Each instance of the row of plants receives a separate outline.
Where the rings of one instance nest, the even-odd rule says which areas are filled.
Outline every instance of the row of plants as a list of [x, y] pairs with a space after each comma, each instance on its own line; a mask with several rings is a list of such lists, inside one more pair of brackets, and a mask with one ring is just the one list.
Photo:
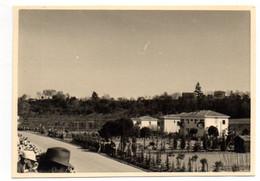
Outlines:
[[137, 147], [136, 140], [132, 140], [132, 143], [121, 146], [117, 148], [114, 142], [110, 139], [106, 140], [99, 137], [94, 137], [90, 135], [79, 134], [74, 136], [73, 143], [80, 145], [84, 148], [94, 152], [104, 153], [105, 154], [116, 159], [121, 160], [126, 162], [148, 170], [154, 172], [207, 172], [212, 171], [216, 172], [225, 171], [233, 171], [233, 172], [241, 170], [241, 166], [237, 165], [233, 165], [232, 167], [223, 166], [225, 165], [220, 161], [216, 161], [214, 165], [210, 165], [210, 167], [214, 167], [213, 171], [209, 169], [208, 161], [205, 157], [199, 160], [200, 165], [197, 164], [198, 158], [196, 154], [188, 158], [188, 162], [184, 163], [185, 153], [180, 153], [176, 154], [172, 152], [165, 153], [167, 158], [163, 161], [162, 156], [163, 152], [160, 150], [147, 150]]

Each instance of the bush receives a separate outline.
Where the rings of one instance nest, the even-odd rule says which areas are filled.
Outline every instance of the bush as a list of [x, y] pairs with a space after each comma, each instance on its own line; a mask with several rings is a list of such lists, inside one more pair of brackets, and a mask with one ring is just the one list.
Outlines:
[[242, 131], [242, 135], [250, 135], [250, 128], [246, 128]]
[[179, 155], [176, 157], [177, 164], [176, 162], [177, 169], [176, 167], [177, 171], [179, 171], [181, 170], [181, 164], [180, 160], [183, 160], [185, 156], [186, 155], [179, 153], [181, 154], [177, 154]]
[[195, 152], [200, 151], [202, 149], [201, 145], [198, 141], [194, 144], [193, 151]]
[[214, 149], [218, 149], [219, 143], [217, 138], [214, 138], [212, 142], [212, 147], [210, 148]]
[[227, 150], [227, 146], [225, 136], [223, 135], [221, 143], [221, 151], [226, 151]]
[[219, 172], [223, 166], [223, 163], [221, 161], [217, 161], [216, 163], [215, 161], [215, 167], [214, 171], [217, 172]]
[[240, 171], [240, 167], [237, 165], [233, 165], [232, 167], [232, 171], [235, 172], [236, 172]]
[[183, 164], [183, 165], [180, 171], [181, 172], [186, 172], [186, 167], [184, 163]]
[[192, 172], [192, 162], [190, 158], [189, 157], [188, 164], [188, 172]]
[[210, 126], [208, 130], [208, 135], [210, 136], [214, 136], [215, 137], [219, 136], [219, 133], [217, 128], [213, 126]]
[[155, 143], [154, 142], [150, 142], [149, 145], [151, 146], [155, 146]]

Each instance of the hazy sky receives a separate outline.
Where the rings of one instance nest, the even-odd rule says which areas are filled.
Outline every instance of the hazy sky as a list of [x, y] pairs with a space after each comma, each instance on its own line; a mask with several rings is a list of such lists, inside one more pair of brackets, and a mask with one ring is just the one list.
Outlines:
[[96, 91], [99, 95], [108, 94], [112, 97], [124, 97], [153, 96], [167, 91], [169, 93], [194, 91], [196, 83], [200, 82], [203, 91], [226, 90], [233, 90], [250, 91], [250, 14], [246, 11], [138, 11], [126, 10], [122, 11], [106, 10], [99, 11], [91, 10], [20, 10], [19, 15], [19, 48], [18, 69], [19, 95], [28, 94], [35, 98], [37, 92], [46, 89], [54, 89], [78, 97], [91, 96], [92, 91]]

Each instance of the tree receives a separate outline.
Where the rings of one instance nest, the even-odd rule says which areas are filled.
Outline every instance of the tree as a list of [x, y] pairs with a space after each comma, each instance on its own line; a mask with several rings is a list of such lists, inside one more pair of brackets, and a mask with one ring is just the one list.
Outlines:
[[213, 126], [210, 126], [208, 130], [208, 135], [210, 136], [214, 136], [215, 137], [219, 136], [219, 132], [217, 128]]
[[180, 153], [180, 155], [179, 153], [177, 157], [176, 158], [177, 164], [176, 162], [177, 170], [180, 171], [181, 171], [181, 164], [180, 160], [183, 160], [185, 156], [186, 155]]
[[242, 131], [242, 135], [250, 135], [250, 128], [246, 128]]
[[145, 142], [146, 138], [150, 136], [151, 135], [151, 131], [150, 128], [146, 127], [143, 127], [140, 131], [140, 137], [143, 138], [144, 138], [144, 148], [145, 146]]
[[46, 97], [48, 99], [52, 98], [52, 96], [56, 94], [56, 90], [50, 89], [46, 89], [45, 91], [44, 89], [42, 94], [46, 100]]
[[133, 133], [132, 131], [133, 134], [131, 136], [139, 138], [140, 136], [140, 128], [138, 126], [134, 126], [133, 129]]
[[28, 103], [27, 98], [28, 96], [25, 94], [19, 98], [18, 99], [18, 115], [24, 117], [25, 119], [29, 116], [31, 107], [32, 106]]
[[20, 101], [24, 101], [27, 100], [28, 96], [25, 94], [23, 94], [19, 99]]
[[133, 130], [133, 123], [131, 119], [123, 118], [119, 119], [115, 120], [117, 121], [109, 121], [105, 123], [99, 131], [100, 136], [104, 138], [109, 138], [115, 136], [119, 136], [121, 137], [120, 142], [121, 148], [120, 146], [121, 151], [123, 151], [125, 147], [126, 143], [126, 141], [131, 134], [132, 134]]
[[156, 152], [156, 163], [157, 167], [159, 167], [160, 168], [162, 160], [161, 157], [161, 153], [160, 152]]
[[180, 171], [183, 172], [185, 172], [186, 171], [186, 167], [184, 162], [183, 165]]
[[37, 92], [36, 94], [38, 99], [41, 99], [42, 97], [42, 93], [41, 92]]
[[181, 149], [185, 149], [186, 145], [185, 137], [183, 135], [181, 138], [181, 146], [180, 144]]
[[198, 98], [202, 96], [203, 94], [201, 90], [201, 87], [199, 81], [196, 85], [194, 93], [196, 99], [197, 98]]
[[219, 141], [217, 137], [213, 137], [212, 139], [211, 137], [212, 143], [212, 144], [211, 148], [214, 149], [218, 149], [219, 147]]
[[206, 167], [208, 163], [207, 164], [207, 159], [205, 158], [201, 159], [200, 161], [202, 165], [201, 170], [202, 172], [206, 172]]
[[196, 152], [200, 150], [201, 150], [201, 143], [198, 141], [196, 141], [195, 145], [194, 143], [193, 151]]
[[[191, 159], [192, 165], [192, 169], [195, 162], [196, 163], [198, 158], [198, 157], [199, 156], [195, 155], [194, 156], [193, 155]], [[197, 171], [197, 165], [195, 165], [196, 167], [195, 166], [195, 171]]]
[[203, 140], [203, 149], [206, 150], [208, 149], [208, 137], [207, 133], [204, 133], [202, 140], [203, 138], [202, 142]]
[[169, 157], [169, 153], [167, 153], [165, 165], [166, 167], [166, 171], [169, 171], [170, 169], [170, 164]]
[[224, 133], [222, 136], [221, 147], [221, 151], [226, 151], [227, 147], [226, 139]]
[[177, 135], [175, 134], [174, 133], [173, 140], [173, 149], [177, 149], [178, 139]]
[[92, 102], [93, 101], [96, 101], [98, 99], [98, 95], [94, 90], [91, 97]]
[[191, 140], [190, 136], [188, 136], [186, 137], [187, 141], [186, 141], [187, 143], [186, 146], [187, 144], [186, 149], [189, 151], [191, 148]]
[[217, 161], [216, 163], [215, 161], [215, 167], [214, 171], [217, 172], [219, 172], [223, 166], [223, 163], [221, 161]]
[[117, 136], [119, 135], [118, 130], [119, 129], [118, 124], [114, 121], [109, 121], [107, 122], [106, 122], [98, 132], [99, 132], [99, 134], [102, 138], [106, 138], [107, 139], [113, 136]]
[[188, 172], [192, 172], [192, 162], [190, 158], [189, 157], [188, 164]]
[[124, 118], [120, 118], [122, 119], [117, 119], [115, 122], [117, 126], [115, 126], [119, 129], [116, 132], [117, 135], [121, 137], [121, 141], [120, 139], [121, 145], [121, 151], [123, 151], [125, 147], [126, 143], [126, 141], [133, 132], [133, 121], [130, 119]]
[[136, 139], [134, 136], [132, 139], [132, 147], [133, 155], [136, 157], [137, 146]]
[[65, 95], [62, 91], [58, 91], [54, 96], [53, 94], [53, 99], [64, 100], [65, 100], [66, 96]]
[[175, 172], [176, 170], [174, 162], [174, 159], [172, 162], [172, 171]]
[[110, 100], [111, 98], [109, 94], [104, 94], [102, 97], [102, 99]]
[[228, 135], [226, 140], [227, 144], [230, 148], [234, 145], [234, 139], [237, 134], [232, 127], [233, 126], [229, 126], [228, 129]]

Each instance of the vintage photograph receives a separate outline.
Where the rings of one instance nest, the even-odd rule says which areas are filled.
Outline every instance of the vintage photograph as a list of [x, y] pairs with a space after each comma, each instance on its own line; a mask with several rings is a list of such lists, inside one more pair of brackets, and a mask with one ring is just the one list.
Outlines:
[[137, 176], [167, 176], [250, 175], [254, 174], [254, 143], [255, 106], [254, 55], [254, 11], [252, 7], [213, 7], [76, 7], [14, 7], [14, 17], [13, 118], [13, 177], [50, 177]]

